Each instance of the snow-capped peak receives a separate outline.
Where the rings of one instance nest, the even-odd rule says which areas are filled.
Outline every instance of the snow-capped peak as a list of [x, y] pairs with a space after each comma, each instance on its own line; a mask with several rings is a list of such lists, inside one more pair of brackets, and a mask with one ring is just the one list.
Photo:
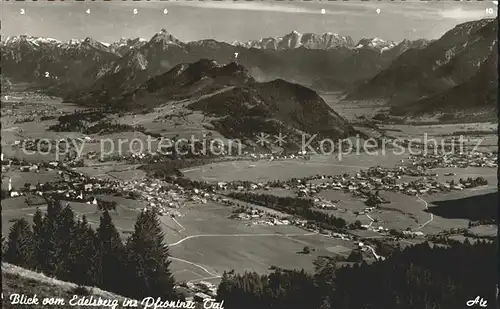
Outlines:
[[48, 38], [38, 37], [40, 38], [36, 38], [35, 41], [41, 43], [63, 43], [60, 41], [52, 38]]
[[70, 45], [78, 45], [82, 43], [84, 41], [80, 39], [70, 39], [67, 43]]
[[243, 43], [237, 41], [232, 43], [233, 45], [246, 47], [250, 48], [282, 50], [287, 49], [303, 48], [310, 49], [327, 49], [343, 47], [351, 48], [354, 44], [352, 41], [351, 37], [345, 37], [330, 32], [321, 34], [320, 35], [312, 33], [301, 33], [294, 29], [291, 33], [289, 33], [282, 37], [276, 37], [262, 38], [258, 40], [253, 40]]
[[39, 46], [39, 44], [60, 44], [61, 42], [55, 39], [51, 38], [39, 37], [34, 37], [25, 35], [22, 35], [18, 36], [13, 36], [7, 37], [3, 43], [4, 44], [11, 44], [23, 41], [28, 42], [34, 45]]
[[115, 52], [116, 52], [121, 55], [122, 55], [133, 49], [140, 48], [148, 41], [142, 38], [135, 38], [127, 39], [122, 37], [118, 41], [111, 43], [108, 47]]
[[364, 48], [370, 49], [382, 52], [386, 51], [396, 46], [397, 45], [395, 42], [391, 41], [386, 41], [378, 37], [373, 37], [375, 38], [364, 38], [359, 41], [355, 48], [357, 49]]

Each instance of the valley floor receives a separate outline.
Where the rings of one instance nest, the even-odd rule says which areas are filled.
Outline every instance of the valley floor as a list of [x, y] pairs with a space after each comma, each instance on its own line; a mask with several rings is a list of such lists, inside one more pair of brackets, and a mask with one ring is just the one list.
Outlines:
[[[180, 208], [173, 209], [174, 216], [166, 215], [161, 217], [166, 239], [172, 253], [172, 270], [178, 281], [207, 281], [218, 282], [222, 273], [229, 270], [267, 272], [271, 266], [312, 270], [314, 258], [327, 254], [346, 258], [351, 251], [359, 248], [357, 241], [329, 237], [318, 231], [309, 230], [290, 225], [253, 224], [253, 221], [237, 220], [230, 218], [238, 205], [227, 205], [217, 200], [201, 203], [190, 200], [196, 193], [184, 193], [187, 199]], [[464, 205], [468, 207], [478, 207], [475, 201], [496, 192], [496, 168], [486, 167], [449, 167], [429, 170], [438, 174], [436, 181], [444, 182], [482, 176], [488, 181], [488, 186], [430, 195], [409, 196], [398, 192], [381, 192], [392, 202], [368, 214], [358, 214], [366, 208], [365, 199], [342, 191], [325, 190], [316, 195], [326, 200], [337, 201], [337, 210], [323, 210], [352, 224], [358, 220], [364, 225], [389, 229], [421, 231], [424, 236], [411, 239], [401, 239], [397, 242], [402, 246], [425, 241], [427, 236], [437, 235], [453, 229], [465, 229], [474, 234], [490, 236], [495, 235], [496, 229], [486, 224], [468, 228], [469, 218], [465, 215], [455, 216], [445, 204]], [[362, 170], [377, 166], [391, 168], [409, 164], [407, 153], [396, 155], [391, 151], [374, 155], [364, 153], [345, 155], [312, 155], [309, 160], [291, 159], [247, 161], [243, 160], [206, 164], [183, 169], [183, 173], [188, 179], [210, 183], [246, 181], [265, 184], [277, 180], [281, 181], [318, 175], [354, 175]], [[401, 139], [418, 138], [424, 133], [434, 138], [445, 139], [457, 134], [465, 134], [469, 139], [467, 146], [472, 148], [477, 138], [482, 139], [480, 151], [487, 152], [496, 149], [497, 135], [492, 134], [495, 124], [462, 124], [417, 126], [401, 125], [378, 125], [377, 134]], [[14, 123], [18, 115], [7, 115], [2, 112], [2, 152], [8, 158], [23, 158], [32, 164], [54, 160], [54, 154], [38, 155], [25, 155], [16, 145], [16, 141], [42, 137], [56, 140], [64, 137], [85, 138], [85, 134], [47, 131], [48, 126], [54, 123], [54, 119], [37, 122]], [[124, 191], [154, 180], [138, 167], [142, 165], [111, 161], [103, 163], [85, 159], [83, 167], [73, 168], [87, 177], [122, 183], [124, 188], [132, 182], [138, 182]], [[115, 224], [125, 239], [131, 233], [138, 212], [150, 204], [146, 199], [134, 200], [109, 194], [96, 194], [97, 198], [111, 200], [117, 202], [117, 211], [112, 213]], [[44, 204], [33, 195], [8, 198], [2, 201], [2, 235], [6, 234], [10, 225], [18, 218], [24, 217], [30, 220], [37, 207], [43, 209]], [[3, 172], [2, 188], [7, 189], [9, 177], [13, 188], [20, 189], [26, 184], [66, 182], [57, 169], [20, 172], [17, 166]], [[83, 151], [84, 155], [99, 149], [99, 140], [107, 138], [145, 138], [141, 132], [123, 132], [116, 134], [101, 135], [97, 134], [86, 136], [96, 141], [87, 144]], [[78, 215], [85, 215], [93, 226], [98, 225], [100, 215], [93, 204], [72, 201], [71, 206]], [[369, 229], [352, 231], [353, 235], [365, 240], [376, 239], [393, 243], [387, 236]], [[131, 118], [161, 132], [161, 123], [151, 122], [159, 115], [152, 113]], [[330, 102], [343, 116], [355, 118], [362, 113], [351, 108], [337, 108], [338, 96], [332, 95]], [[260, 193], [296, 197], [296, 190], [273, 189]], [[191, 132], [192, 127], [180, 125], [175, 132]], [[266, 207], [240, 202], [240, 204], [270, 211]], [[304, 247], [312, 248], [309, 254], [300, 253]], [[400, 181], [414, 181], [421, 177], [409, 177]], [[365, 258], [373, 260], [373, 255], [367, 251]], [[74, 109], [69, 104], [63, 108]], [[15, 113], [23, 113], [20, 107]], [[443, 176], [453, 172], [455, 176]], [[374, 109], [370, 105], [365, 111]], [[52, 101], [44, 104], [54, 105]]]

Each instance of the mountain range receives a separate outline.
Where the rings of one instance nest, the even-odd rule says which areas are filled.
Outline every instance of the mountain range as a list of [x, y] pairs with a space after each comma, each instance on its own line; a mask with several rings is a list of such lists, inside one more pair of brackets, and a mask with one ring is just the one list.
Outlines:
[[[343, 73], [332, 81], [331, 88], [342, 89], [351, 84], [373, 76], [392, 61], [399, 54], [411, 46], [406, 40], [397, 45], [384, 43], [379, 39], [363, 39], [356, 46], [351, 38], [328, 33], [321, 35], [293, 32], [280, 38], [272, 38], [276, 42], [276, 48], [252, 42], [230, 44], [209, 39], [184, 43], [163, 28], [148, 41], [140, 38], [132, 39], [123, 38], [116, 42], [109, 44], [96, 41], [90, 38], [69, 41], [64, 43], [51, 38], [39, 38], [26, 36], [10, 37], [0, 43], [4, 73], [9, 77], [41, 83], [45, 89], [47, 84], [58, 85], [55, 89], [64, 89], [64, 95], [68, 95], [67, 90], [86, 90], [90, 85], [90, 91], [94, 92], [102, 86], [109, 89], [116, 85], [115, 80], [123, 76], [124, 84], [129, 84], [135, 80], [142, 82], [155, 75], [163, 73], [181, 63], [192, 62], [204, 58], [208, 58], [224, 63], [234, 60], [234, 55], [238, 52], [238, 62], [249, 68], [258, 80], [265, 81], [280, 78], [309, 85], [323, 79], [329, 79], [336, 73]], [[129, 74], [138, 74], [139, 76], [131, 78]], [[268, 38], [259, 41], [266, 42]], [[45, 72], [49, 73], [48, 79]], [[368, 43], [373, 41], [377, 44]]]
[[[107, 44], [88, 38], [63, 42], [48, 38], [38, 38], [26, 36], [10, 37], [0, 43], [2, 62], [2, 75], [12, 81], [26, 81], [53, 94], [65, 97], [66, 101], [89, 105], [118, 101], [142, 87], [149, 81], [179, 66], [205, 59], [210, 59], [222, 64], [234, 62], [244, 67], [255, 81], [263, 83], [279, 79], [308, 86], [318, 90], [348, 92], [347, 100], [387, 100], [395, 113], [414, 112], [425, 112], [429, 109], [416, 106], [429, 106], [431, 110], [451, 104], [442, 102], [456, 97], [463, 101], [463, 92], [487, 92], [497, 86], [495, 67], [498, 42], [498, 26], [496, 20], [485, 19], [459, 24], [436, 40], [407, 40], [397, 43], [376, 38], [362, 39], [356, 44], [350, 37], [331, 33], [317, 34], [292, 32], [284, 36], [231, 44], [210, 39], [190, 42], [183, 42], [164, 29], [153, 35], [150, 40], [121, 38], [118, 42]], [[481, 99], [460, 103], [462, 109], [466, 106], [483, 105], [485, 99], [491, 107], [493, 93]]]
[[293, 49], [301, 47], [311, 49], [329, 49], [343, 47], [354, 47], [354, 43], [351, 37], [341, 36], [337, 34], [329, 33], [325, 33], [321, 35], [310, 33], [301, 34], [301, 33], [295, 30], [290, 33], [282, 37], [264, 38], [258, 40], [254, 40], [242, 43], [237, 41], [232, 44], [249, 48], [266, 49], [280, 50]]
[[498, 24], [495, 18], [469, 22], [458, 25], [440, 38], [419, 49], [410, 49], [403, 53], [386, 68], [371, 79], [365, 82], [349, 93], [347, 99], [352, 100], [381, 99], [387, 99], [397, 113], [401, 114], [407, 112], [423, 113], [437, 110], [472, 109], [478, 106], [494, 108], [496, 104], [496, 96], [492, 92], [498, 85], [497, 65], [498, 51]]
[[[230, 45], [249, 48], [283, 50], [288, 49], [293, 49], [301, 47], [309, 49], [330, 49], [342, 47], [351, 48], [370, 48], [382, 52], [394, 47], [398, 44], [378, 38], [363, 38], [356, 44], [350, 36], [343, 36], [329, 32], [321, 34], [309, 33], [303, 34], [294, 29], [292, 32], [281, 37], [263, 38], [259, 40], [252, 40], [245, 42], [234, 41]], [[77, 46], [82, 44], [83, 42], [91, 40], [91, 38], [79, 39], [74, 39], [64, 42], [52, 38], [36, 37], [32, 37], [25, 35], [8, 37], [0, 43], [6, 46], [22, 41], [26, 41], [33, 45], [38, 46], [41, 44], [51, 44], [57, 46]], [[134, 48], [138, 48], [145, 44], [148, 40], [141, 38], [126, 38], [122, 37], [117, 42], [109, 43], [94, 41], [96, 44], [100, 44], [100, 48], [111, 52], [115, 52], [122, 55], [127, 51]], [[171, 40], [182, 44], [182, 42], [170, 35]], [[167, 31], [163, 29], [158, 33], [166, 33]], [[188, 42], [189, 43], [196, 43], [204, 40]]]
[[88, 86], [92, 84], [100, 70], [105, 70], [112, 62], [121, 58], [107, 46], [88, 37], [83, 40], [71, 40], [65, 43], [49, 38], [37, 38], [26, 36], [10, 37], [1, 42], [0, 48], [2, 60], [2, 74], [14, 80], [29, 82], [35, 82], [39, 87], [44, 88], [48, 86], [61, 85], [71, 88]]

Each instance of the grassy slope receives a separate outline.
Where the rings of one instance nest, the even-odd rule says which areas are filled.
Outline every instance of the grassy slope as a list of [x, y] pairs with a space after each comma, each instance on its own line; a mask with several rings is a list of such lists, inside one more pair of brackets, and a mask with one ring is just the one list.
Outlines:
[[[78, 286], [73, 283], [66, 282], [51, 278], [39, 273], [34, 272], [20, 267], [5, 263], [2, 263], [2, 308], [8, 309], [13, 308], [28, 307], [32, 309], [61, 308], [65, 308], [70, 307], [68, 303], [73, 296], [73, 289]], [[38, 305], [13, 305], [9, 300], [9, 295], [18, 293], [30, 297], [36, 294], [40, 304]], [[95, 298], [100, 297], [107, 300], [118, 300], [119, 305], [115, 308], [125, 308], [120, 306], [125, 298], [99, 289], [89, 287], [88, 289]], [[64, 298], [66, 302], [66, 306], [51, 306], [47, 305], [43, 306], [41, 303], [44, 297]], [[99, 307], [77, 306], [71, 306], [71, 308], [97, 308]], [[111, 308], [109, 307], [101, 307], [104, 308]]]

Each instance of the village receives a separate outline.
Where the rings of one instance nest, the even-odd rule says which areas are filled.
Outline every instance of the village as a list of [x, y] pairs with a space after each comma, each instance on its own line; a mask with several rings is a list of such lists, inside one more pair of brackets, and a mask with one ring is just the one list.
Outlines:
[[[34, 163], [22, 161], [15, 158], [5, 159], [2, 153], [2, 173], [14, 168], [22, 172], [31, 172], [56, 170], [62, 176], [64, 181], [52, 183], [27, 184], [22, 188], [9, 187], [10, 197], [29, 193], [40, 195], [56, 195], [67, 200], [80, 201], [97, 204], [96, 194], [112, 194], [144, 200], [150, 208], [158, 210], [159, 215], [166, 215], [186, 202], [205, 203], [211, 201], [229, 204], [228, 200], [221, 195], [228, 191], [268, 191], [275, 187], [292, 192], [299, 198], [314, 198], [315, 207], [326, 209], [336, 209], [335, 203], [317, 197], [318, 193], [327, 190], [337, 190], [366, 198], [368, 208], [362, 213], [367, 213], [379, 204], [388, 202], [373, 194], [372, 191], [389, 191], [412, 195], [430, 194], [470, 188], [487, 185], [487, 181], [481, 177], [440, 182], [435, 179], [438, 174], [426, 172], [431, 166], [447, 166], [453, 162], [462, 166], [496, 166], [496, 158], [491, 154], [481, 154], [476, 154], [436, 157], [409, 156], [408, 160], [412, 164], [393, 168], [373, 167], [359, 172], [354, 175], [318, 175], [293, 179], [286, 181], [254, 182], [244, 181], [205, 183], [199, 188], [187, 189], [177, 183], [173, 183], [150, 177], [145, 177], [141, 180], [119, 181], [98, 179], [75, 171], [75, 167], [83, 166], [83, 160], [70, 159], [66, 160]], [[271, 225], [290, 224], [290, 222], [273, 219], [257, 223]], [[257, 218], [258, 214], [251, 213], [241, 213], [239, 219]], [[268, 156], [249, 154], [257, 159], [270, 160]], [[134, 159], [148, 158], [134, 155]], [[409, 181], [409, 177], [419, 178]], [[299, 157], [291, 155], [292, 159]], [[271, 155], [271, 159], [278, 158]], [[453, 176], [452, 173], [444, 176]]]
[[[36, 172], [43, 171], [53, 171], [62, 177], [62, 181], [32, 184], [27, 182], [22, 188], [14, 188], [10, 177], [8, 183], [8, 197], [14, 198], [19, 196], [36, 195], [42, 197], [51, 197], [66, 201], [82, 202], [93, 205], [98, 209], [113, 209], [109, 202], [99, 199], [97, 195], [116, 195], [143, 201], [147, 204], [145, 209], [153, 209], [160, 215], [169, 215], [174, 218], [182, 216], [181, 207], [187, 203], [204, 204], [211, 202], [232, 206], [241, 205], [239, 202], [231, 200], [216, 191], [217, 187], [206, 190], [196, 188], [186, 189], [178, 184], [173, 184], [162, 180], [146, 177], [140, 180], [120, 181], [98, 179], [73, 170], [68, 163], [54, 161], [35, 164], [13, 159], [2, 158], [2, 171]], [[354, 240], [358, 238], [348, 234], [324, 230], [319, 230], [317, 226], [306, 220], [289, 216], [278, 216], [254, 205], [246, 203], [245, 207], [235, 211], [234, 219], [245, 221], [250, 225], [295, 225], [314, 233], [320, 233], [324, 236], [346, 240]], [[194, 287], [189, 286], [192, 291], [202, 294], [194, 297], [204, 297], [203, 295], [211, 295], [206, 289], [196, 292], [199, 284]], [[362, 250], [369, 250], [367, 246]]]
[[[62, 115], [66, 113], [64, 110], [60, 110], [55, 106], [48, 104], [29, 103], [23, 102], [2, 102], [2, 116], [4, 117], [8, 116], [17, 119], [13, 122], [16, 123], [30, 122], [38, 119], [41, 121], [47, 120], [55, 118], [59, 115]], [[8, 96], [9, 100], [14, 100], [17, 98], [14, 96]]]
[[426, 168], [445, 168], [452, 167], [450, 168], [481, 167], [497, 168], [497, 159], [498, 157], [496, 152], [470, 152], [461, 154], [459, 153], [449, 153], [445, 152], [440, 154], [423, 154], [418, 156], [410, 155], [409, 160], [413, 166], [422, 166]]
[[[336, 190], [365, 199], [366, 208], [353, 213], [357, 216], [365, 216], [370, 219], [370, 224], [350, 223], [350, 229], [368, 230], [382, 236], [397, 239], [418, 237], [422, 238], [426, 236], [422, 231], [409, 229], [395, 232], [379, 224], [370, 215], [379, 205], [390, 202], [377, 193], [381, 191], [390, 191], [412, 196], [463, 190], [469, 188], [486, 185], [487, 181], [483, 177], [455, 180], [439, 181], [435, 178], [439, 175], [427, 170], [437, 167], [489, 167], [496, 166], [496, 158], [491, 154], [476, 154], [467, 155], [453, 154], [441, 157], [429, 156], [409, 156], [406, 165], [393, 168], [375, 167], [360, 171], [353, 175], [317, 175], [281, 181], [258, 182], [240, 181], [208, 183], [210, 182], [171, 181], [149, 176], [132, 180], [118, 180], [100, 179], [75, 170], [86, 165], [84, 160], [66, 156], [64, 160], [34, 163], [2, 156], [2, 172], [12, 171], [27, 172], [54, 171], [61, 177], [63, 181], [44, 183], [26, 183], [23, 187], [13, 188], [9, 178], [8, 196], [35, 195], [43, 197], [55, 197], [65, 201], [82, 202], [95, 205], [101, 210], [109, 206], [109, 202], [100, 199], [98, 195], [113, 195], [142, 201], [146, 205], [145, 209], [153, 209], [161, 216], [182, 217], [181, 208], [187, 204], [198, 204], [217, 203], [230, 206], [239, 206], [233, 213], [232, 219], [243, 221], [249, 226], [260, 225], [276, 226], [283, 225], [294, 225], [310, 232], [345, 241], [354, 242], [359, 250], [372, 255], [377, 259], [383, 258], [351, 231], [335, 231], [322, 229], [310, 221], [288, 215], [280, 216], [257, 205], [228, 198], [228, 192], [268, 192], [272, 194], [272, 189], [283, 189], [292, 193], [298, 198], [312, 199], [315, 208], [326, 210], [341, 210], [338, 201], [327, 200], [319, 195], [322, 191]], [[242, 160], [253, 160], [308, 159], [307, 155], [300, 153], [284, 156], [246, 153]], [[200, 298], [213, 296], [212, 286], [189, 283], [187, 288]], [[150, 155], [131, 155], [123, 157], [124, 161], [132, 160], [134, 164], [152, 161]], [[92, 156], [96, 157], [96, 153], [91, 153], [86, 156]], [[455, 176], [452, 172], [444, 176]]]
[[[355, 195], [367, 195], [366, 191], [375, 190], [382, 190], [402, 193], [407, 195], [428, 194], [446, 192], [479, 186], [487, 185], [487, 181], [483, 177], [479, 177], [475, 179], [469, 179], [456, 182], [453, 180], [445, 182], [439, 182], [435, 179], [438, 175], [434, 173], [427, 173], [423, 167], [419, 166], [412, 168], [401, 166], [396, 168], [390, 168], [374, 167], [370, 168], [366, 171], [361, 171], [354, 176], [351, 176], [347, 174], [334, 176], [330, 175], [317, 175], [309, 177], [298, 178], [287, 181], [274, 181], [266, 184], [262, 183], [244, 182], [238, 181], [230, 183], [224, 182], [218, 182], [217, 187], [222, 190], [255, 190], [259, 189], [268, 190], [271, 188], [280, 188], [293, 191], [300, 197], [312, 196], [324, 190], [341, 190], [345, 192], [349, 192]], [[421, 177], [411, 181], [402, 181], [402, 176]], [[321, 180], [321, 183], [311, 181]]]

